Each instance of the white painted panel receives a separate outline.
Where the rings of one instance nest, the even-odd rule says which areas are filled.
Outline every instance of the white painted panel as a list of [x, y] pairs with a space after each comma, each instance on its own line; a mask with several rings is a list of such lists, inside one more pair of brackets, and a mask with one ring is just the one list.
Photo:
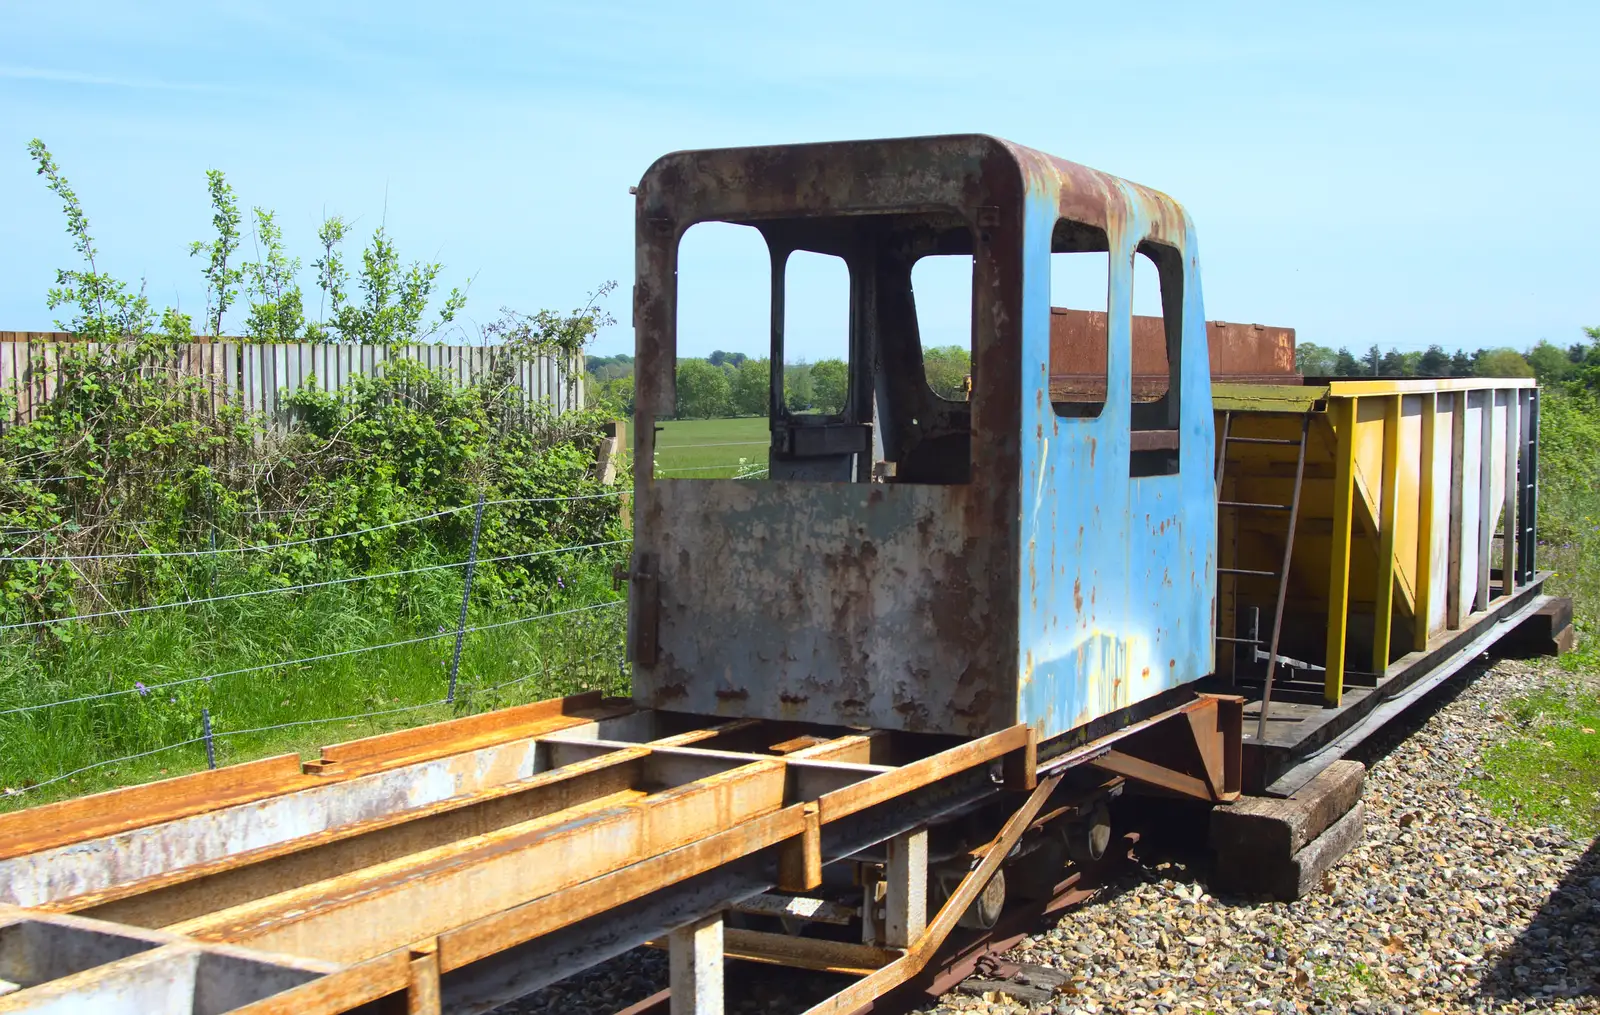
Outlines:
[[1435, 448], [1432, 465], [1434, 496], [1433, 500], [1430, 587], [1435, 591], [1429, 604], [1427, 626], [1430, 634], [1442, 632], [1446, 626], [1448, 599], [1446, 592], [1449, 575], [1450, 496], [1452, 471], [1451, 438], [1455, 410], [1453, 396], [1439, 396], [1435, 427]]
[[[1488, 507], [1491, 519], [1490, 532], [1495, 531], [1499, 524], [1503, 511], [1505, 492], [1505, 475], [1504, 465], [1506, 450], [1507, 422], [1510, 391], [1501, 390], [1493, 393], [1494, 403], [1490, 458], [1483, 466], [1490, 471], [1490, 497]], [[1497, 567], [1499, 562], [1497, 557], [1493, 564]]]
[[1460, 599], [1463, 615], [1469, 613], [1477, 592], [1480, 483], [1479, 479], [1482, 467], [1482, 444], [1481, 435], [1487, 414], [1484, 410], [1484, 399], [1482, 393], [1474, 392], [1469, 395], [1465, 418], [1466, 422], [1463, 452], [1463, 471], [1461, 516], [1455, 520], [1460, 534]]

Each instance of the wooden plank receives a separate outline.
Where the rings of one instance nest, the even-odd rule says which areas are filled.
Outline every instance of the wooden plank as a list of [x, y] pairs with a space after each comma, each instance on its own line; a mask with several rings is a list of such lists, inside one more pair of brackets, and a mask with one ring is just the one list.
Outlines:
[[769, 761], [743, 766], [644, 798], [577, 814], [569, 810], [289, 892], [169, 928], [191, 936], [343, 962], [360, 961], [405, 942], [439, 935], [500, 911], [687, 844], [735, 824], [779, 810], [783, 804], [785, 774], [782, 762]]
[[238, 343], [229, 342], [222, 345], [222, 353], [224, 361], [224, 382], [221, 394], [221, 403], [227, 405], [243, 405], [243, 368]]
[[439, 936], [441, 967], [446, 973], [580, 921], [800, 835], [805, 825], [802, 806], [793, 805], [771, 814], [720, 830], [698, 841], [499, 912]]
[[1412, 650], [1425, 650], [1429, 636], [1436, 587], [1433, 578], [1434, 560], [1433, 545], [1435, 533], [1435, 493], [1437, 409], [1437, 393], [1423, 395], [1419, 455], [1419, 499], [1414, 620]]
[[1379, 499], [1378, 540], [1379, 544], [1374, 595], [1374, 633], [1371, 663], [1371, 673], [1384, 674], [1388, 668], [1392, 635], [1399, 499], [1399, 470], [1402, 415], [1402, 396], [1396, 395], [1384, 400], [1383, 437], [1381, 475], [1377, 494]]
[[867, 733], [846, 735], [794, 751], [787, 756], [799, 760], [827, 760], [860, 764], [872, 764], [874, 745], [886, 743], [888, 736], [886, 732], [873, 730]]
[[821, 822], [826, 824], [975, 766], [986, 763], [1027, 745], [1029, 727], [1024, 723], [950, 749], [825, 795], [818, 800]]
[[1325, 703], [1336, 707], [1341, 702], [1347, 639], [1351, 538], [1354, 485], [1354, 433], [1358, 399], [1352, 398], [1331, 401], [1329, 411], [1335, 430], [1337, 444], [1335, 454], [1336, 475], [1332, 498], [1333, 530], [1330, 551], [1325, 666]]
[[688, 731], [649, 741], [651, 747], [685, 746], [716, 738], [735, 731], [759, 726], [763, 720], [755, 719], [740, 719], [716, 725]]

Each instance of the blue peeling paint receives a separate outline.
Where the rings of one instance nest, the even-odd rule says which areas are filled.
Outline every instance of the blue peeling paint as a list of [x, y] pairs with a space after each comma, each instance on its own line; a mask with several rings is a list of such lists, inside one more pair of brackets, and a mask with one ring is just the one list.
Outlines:
[[1213, 472], [1214, 451], [1209, 366], [1196, 244], [1191, 221], [1174, 203], [1168, 206], [1166, 220], [1183, 222], [1177, 245], [1183, 264], [1179, 469], [1177, 475], [1131, 478], [1129, 474], [1132, 373], [1131, 322], [1132, 265], [1135, 248], [1151, 234], [1150, 193], [1126, 184], [1108, 203], [1124, 205], [1127, 217], [1107, 216], [1111, 253], [1106, 405], [1097, 419], [1058, 417], [1049, 400], [1050, 310], [1050, 244], [1060, 205], [1055, 174], [1031, 165], [1025, 222], [1022, 376], [1022, 546], [1018, 625], [1019, 719], [1036, 725], [1045, 739], [1213, 672], [1212, 605], [1215, 586], [1216, 513]]

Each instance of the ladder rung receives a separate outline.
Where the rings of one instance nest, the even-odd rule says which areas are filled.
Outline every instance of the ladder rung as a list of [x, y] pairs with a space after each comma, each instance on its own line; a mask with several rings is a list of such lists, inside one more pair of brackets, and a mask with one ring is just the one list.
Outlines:
[[1279, 575], [1275, 572], [1245, 569], [1227, 568], [1218, 567], [1218, 573], [1236, 575], [1270, 577], [1275, 578]]
[[1239, 443], [1265, 445], [1292, 446], [1298, 446], [1300, 442], [1292, 439], [1237, 437], [1230, 436], [1226, 440], [1231, 443]]
[[1243, 638], [1227, 636], [1216, 636], [1216, 640], [1233, 643], [1252, 645], [1259, 645], [1264, 644], [1259, 639]]
[[1218, 501], [1219, 507], [1228, 507], [1244, 509], [1279, 510], [1286, 511], [1290, 510], [1290, 505], [1267, 503], [1226, 501]]

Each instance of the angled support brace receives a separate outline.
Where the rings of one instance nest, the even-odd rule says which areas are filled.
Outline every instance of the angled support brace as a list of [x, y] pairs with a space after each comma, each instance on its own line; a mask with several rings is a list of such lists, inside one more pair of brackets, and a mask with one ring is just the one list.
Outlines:
[[1242, 788], [1242, 723], [1244, 698], [1230, 695], [1200, 695], [1200, 704], [1128, 739], [1090, 762], [1097, 767], [1162, 791], [1211, 802], [1237, 800]]

